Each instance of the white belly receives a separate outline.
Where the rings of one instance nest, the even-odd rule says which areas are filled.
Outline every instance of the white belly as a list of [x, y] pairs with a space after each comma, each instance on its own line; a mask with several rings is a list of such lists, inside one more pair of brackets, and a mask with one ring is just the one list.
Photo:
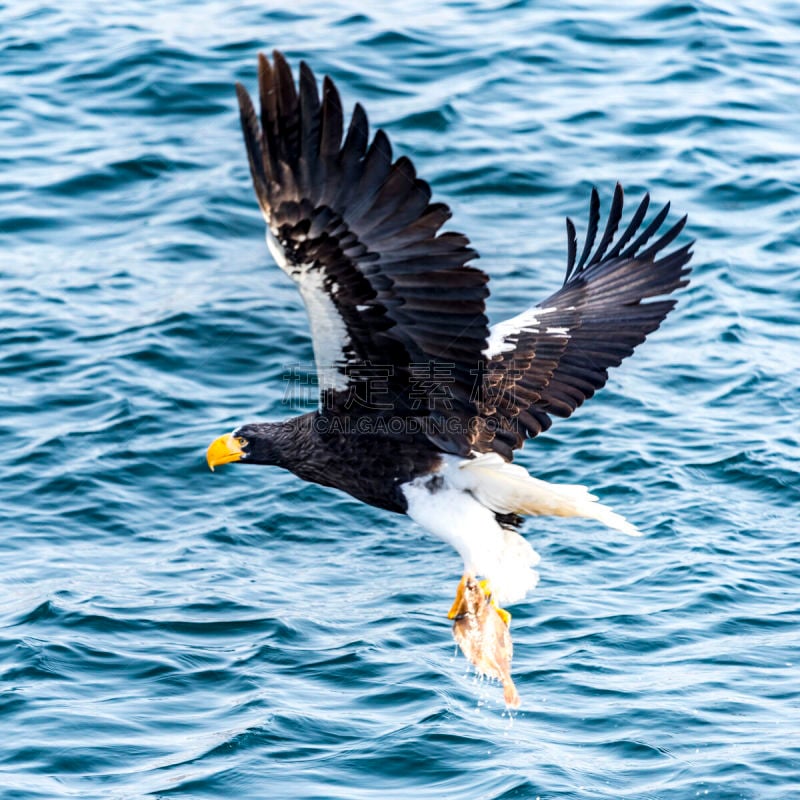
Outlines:
[[534, 569], [540, 558], [527, 541], [515, 531], [505, 529], [499, 525], [493, 512], [476, 500], [471, 493], [448, 485], [441, 475], [434, 478], [427, 476], [406, 484], [401, 487], [408, 504], [407, 514], [416, 522], [434, 535], [454, 546], [464, 560], [464, 572], [488, 579], [496, 600], [503, 605], [521, 600], [538, 582], [538, 574]]

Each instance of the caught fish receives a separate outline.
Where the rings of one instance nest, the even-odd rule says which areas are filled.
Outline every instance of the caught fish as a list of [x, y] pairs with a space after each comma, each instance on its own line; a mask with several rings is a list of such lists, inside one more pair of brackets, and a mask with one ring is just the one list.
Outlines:
[[454, 620], [453, 633], [455, 640], [468, 660], [472, 663], [481, 675], [494, 678], [502, 682], [506, 706], [517, 709], [522, 702], [510, 674], [513, 650], [509, 627], [510, 615], [494, 604], [485, 584], [471, 577], [464, 577], [461, 581], [457, 595], [448, 617]]

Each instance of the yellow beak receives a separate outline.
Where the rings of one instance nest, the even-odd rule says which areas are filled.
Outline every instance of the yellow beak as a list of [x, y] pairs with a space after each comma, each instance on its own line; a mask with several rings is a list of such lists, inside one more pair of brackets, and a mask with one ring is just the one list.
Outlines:
[[206, 456], [209, 468], [213, 471], [216, 466], [240, 460], [244, 456], [243, 448], [247, 443], [245, 439], [235, 437], [230, 434], [225, 434], [212, 442], [208, 448]]

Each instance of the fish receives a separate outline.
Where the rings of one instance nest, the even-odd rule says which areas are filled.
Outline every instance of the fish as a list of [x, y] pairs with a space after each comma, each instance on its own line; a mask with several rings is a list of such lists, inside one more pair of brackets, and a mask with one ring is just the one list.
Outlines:
[[460, 582], [456, 600], [448, 615], [453, 621], [453, 636], [464, 655], [474, 666], [480, 675], [496, 679], [502, 683], [506, 706], [515, 709], [520, 707], [521, 699], [511, 676], [511, 666], [513, 655], [513, 645], [510, 632], [510, 615], [495, 605], [486, 583], [465, 575]]

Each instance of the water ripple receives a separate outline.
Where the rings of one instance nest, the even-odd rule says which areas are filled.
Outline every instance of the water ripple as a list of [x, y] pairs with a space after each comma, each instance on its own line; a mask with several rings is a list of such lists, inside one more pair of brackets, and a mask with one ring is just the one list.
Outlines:
[[[797, 647], [800, 554], [797, 547], [800, 276], [800, 163], [796, 151], [800, 18], [790, 4], [645, 3], [621, 5], [446, 2], [363, 8], [346, 1], [278, 9], [256, 3], [42, 4], [27, 0], [0, 10], [3, 264], [0, 274], [0, 380], [4, 525], [0, 606], [0, 798], [176, 797], [419, 798], [789, 798], [799, 784]], [[336, 78], [347, 106], [359, 100], [454, 211], [453, 228], [468, 231], [495, 283], [489, 311], [497, 320], [554, 291], [563, 276], [565, 214], [584, 225], [589, 186], [597, 184], [606, 205], [615, 181], [688, 213], [696, 248], [694, 282], [667, 323], [580, 413], [529, 444], [520, 460], [543, 479], [587, 484], [647, 533], [641, 540], [623, 539], [587, 523], [532, 519], [525, 530], [542, 556], [540, 586], [514, 613], [515, 667], [524, 710], [509, 718], [495, 683], [478, 681], [455, 652], [445, 615], [460, 567], [454, 552], [394, 517], [269, 469], [209, 474], [202, 460], [207, 441], [241, 421], [284, 415], [287, 368], [312, 362], [301, 300], [268, 258], [238, 130], [233, 80], [255, 84], [256, 52], [274, 47]]]

